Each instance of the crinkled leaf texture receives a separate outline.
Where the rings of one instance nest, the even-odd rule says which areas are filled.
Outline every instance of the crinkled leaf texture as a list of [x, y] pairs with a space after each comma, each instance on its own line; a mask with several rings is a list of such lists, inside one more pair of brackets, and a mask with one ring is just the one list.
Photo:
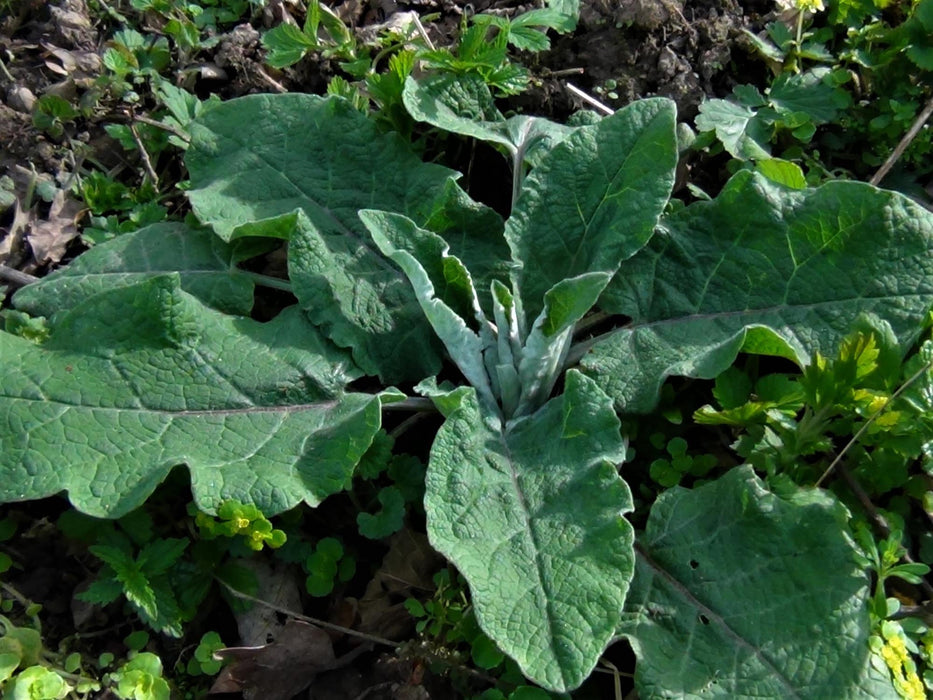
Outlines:
[[196, 229], [181, 223], [159, 223], [122, 235], [88, 250], [68, 265], [17, 292], [13, 301], [16, 308], [36, 316], [47, 316], [77, 306], [98, 292], [122, 286], [127, 286], [166, 273], [179, 272], [183, 290], [196, 296], [209, 306], [225, 312], [244, 315], [249, 313], [253, 305], [254, 284], [247, 276], [239, 273], [234, 265], [236, 258], [233, 246], [222, 241], [207, 229]]
[[677, 158], [674, 103], [661, 97], [638, 101], [591, 126], [582, 127], [554, 147], [524, 181], [521, 194], [504, 230], [514, 258], [519, 264], [512, 278], [529, 319], [541, 312], [545, 292], [562, 281], [587, 272], [615, 272], [621, 262], [641, 249], [651, 236], [672, 189]]
[[530, 416], [505, 425], [481, 409], [474, 392], [460, 395], [461, 405], [447, 418], [433, 445], [426, 480], [425, 506], [431, 544], [452, 561], [468, 580], [479, 624], [504, 652], [514, 658], [528, 677], [553, 691], [575, 689], [590, 673], [615, 632], [633, 570], [633, 528], [620, 516], [632, 508], [631, 492], [616, 472], [626, 448], [610, 401], [591, 380], [574, 371], [567, 374], [566, 391]]
[[785, 356], [805, 366], [815, 350], [830, 356], [861, 315], [873, 315], [888, 322], [904, 348], [915, 341], [933, 301], [933, 214], [905, 197], [857, 182], [830, 182], [816, 189], [790, 190], [746, 170], [733, 177], [715, 200], [696, 203], [667, 218], [645, 248], [623, 264], [600, 301], [604, 311], [631, 317], [631, 323], [594, 340], [580, 365], [613, 397], [619, 410], [646, 412], [655, 405], [661, 383], [670, 375], [712, 378], [729, 366], [740, 349]]
[[118, 517], [139, 506], [175, 465], [188, 465], [196, 503], [208, 512], [229, 498], [256, 505], [268, 516], [303, 502], [315, 505], [328, 495], [344, 489], [380, 424], [380, 397], [343, 392], [345, 384], [359, 374], [345, 354], [322, 339], [297, 307], [291, 307], [266, 324], [213, 311], [181, 289], [180, 275], [172, 274], [97, 294], [54, 320], [50, 339], [41, 347], [7, 333], [0, 333], [0, 356], [5, 360], [0, 393], [0, 502], [39, 499], [65, 490], [77, 509], [96, 516]]
[[629, 639], [638, 656], [635, 681], [640, 697], [700, 698], [876, 698], [897, 697], [889, 681], [877, 675], [869, 662], [868, 579], [856, 562], [854, 548], [846, 535], [847, 510], [826, 492], [804, 489], [786, 500], [768, 491], [748, 466], [733, 469], [717, 481], [692, 490], [676, 487], [662, 494], [653, 505], [645, 532], [636, 543], [636, 570], [619, 632]]
[[[440, 348], [402, 272], [381, 255], [356, 215], [361, 208], [373, 208], [400, 213], [440, 234], [450, 236], [452, 245], [471, 229], [490, 232], [480, 240], [488, 241], [503, 229], [501, 219], [490, 210], [469, 201], [455, 183], [456, 173], [439, 165], [423, 163], [396, 134], [380, 134], [373, 122], [343, 99], [297, 94], [247, 96], [216, 106], [191, 126], [192, 141], [185, 157], [191, 180], [190, 200], [197, 215], [225, 240], [245, 236], [289, 237], [289, 273], [294, 292], [311, 319], [338, 345], [352, 349], [355, 362], [369, 374], [377, 375], [386, 383], [421, 379], [440, 370]], [[505, 248], [490, 242], [489, 251]]]

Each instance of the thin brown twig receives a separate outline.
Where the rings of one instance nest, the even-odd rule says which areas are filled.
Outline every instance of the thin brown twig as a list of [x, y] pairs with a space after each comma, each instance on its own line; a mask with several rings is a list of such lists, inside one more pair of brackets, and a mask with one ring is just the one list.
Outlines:
[[573, 67], [571, 68], [562, 69], [546, 72], [547, 77], [556, 78], [571, 75], [583, 75], [586, 70], [582, 67]]
[[397, 439], [408, 430], [426, 417], [427, 412], [416, 412], [402, 421], [401, 423], [389, 432], [389, 434], [393, 439]]
[[926, 122], [933, 113], [933, 98], [932, 96], [904, 136], [886, 160], [869, 181], [870, 184], [877, 186], [888, 173], [923, 127]]
[[413, 20], [418, 31], [418, 32], [430, 50], [432, 51], [436, 50], [435, 46], [428, 35], [426, 30], [422, 23], [417, 15], [413, 15]]
[[7, 595], [13, 598], [25, 608], [27, 608], [34, 603], [27, 598], [15, 588], [11, 585], [6, 583], [0, 583], [0, 586]]
[[4, 265], [0, 265], [0, 281], [16, 288], [23, 287], [38, 281], [39, 278]]
[[564, 82], [566, 88], [573, 94], [582, 100], [608, 116], [614, 115], [614, 110], [591, 96], [571, 83], [569, 82]]
[[168, 132], [174, 135], [186, 143], [190, 142], [190, 136], [184, 132], [168, 124], [140, 115], [135, 114], [127, 118], [129, 118], [136, 122], [145, 124]]
[[324, 628], [339, 632], [368, 641], [397, 649], [401, 644], [388, 639], [354, 630], [319, 619], [304, 615], [242, 592], [218, 577], [214, 578], [235, 597], [255, 603], [279, 613]]
[[159, 179], [154, 169], [147, 151], [134, 123], [130, 123], [129, 128], [140, 154], [144, 168], [151, 180], [155, 189], [158, 190], [159, 184]]
[[841, 450], [815, 483], [814, 487], [820, 487], [825, 480], [841, 461], [847, 452], [851, 449], [870, 426], [888, 407], [891, 403], [919, 378], [933, 368], [933, 360], [926, 363], [897, 389], [874, 414], [872, 414]]
[[[870, 520], [884, 537], [888, 537], [891, 533], [891, 529], [886, 519], [871, 501], [869, 496], [851, 472], [841, 463], [836, 465], [836, 471], [845, 482], [865, 510]], [[933, 598], [933, 586], [922, 577], [919, 584], [929, 598]], [[909, 553], [905, 550], [900, 558], [909, 563], [916, 563]]]
[[269, 75], [262, 67], [258, 65], [254, 67], [258, 76], [272, 87], [277, 93], [287, 93], [288, 89]]
[[11, 83], [16, 84], [16, 80], [12, 74], [11, 74], [6, 66], [4, 61], [0, 58], [0, 70], [6, 79]]
[[385, 411], [405, 411], [428, 412], [432, 412], [437, 410], [432, 399], [427, 398], [417, 397], [410, 397], [403, 400], [385, 404], [381, 407]]

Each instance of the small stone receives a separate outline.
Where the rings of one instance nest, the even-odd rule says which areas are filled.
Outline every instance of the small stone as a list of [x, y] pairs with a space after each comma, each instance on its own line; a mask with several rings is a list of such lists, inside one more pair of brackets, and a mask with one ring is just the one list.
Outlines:
[[223, 81], [227, 80], [227, 74], [224, 69], [213, 63], [204, 63], [199, 66], [199, 74], [202, 79], [211, 80], [218, 80]]
[[25, 87], [19, 86], [14, 86], [8, 90], [6, 98], [7, 105], [11, 108], [19, 112], [28, 114], [32, 112], [33, 107], [36, 101], [36, 97], [32, 91]]

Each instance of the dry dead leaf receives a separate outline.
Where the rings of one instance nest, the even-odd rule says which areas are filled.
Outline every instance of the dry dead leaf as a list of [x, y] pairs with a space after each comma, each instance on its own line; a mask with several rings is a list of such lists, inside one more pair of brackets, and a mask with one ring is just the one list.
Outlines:
[[59, 190], [53, 198], [47, 218], [40, 221], [35, 209], [30, 213], [30, 230], [26, 237], [35, 259], [40, 265], [60, 262], [66, 252], [69, 243], [78, 236], [77, 219], [83, 208], [82, 203], [66, 196], [64, 190]]
[[228, 648], [217, 651], [214, 656], [231, 663], [223, 668], [210, 690], [211, 694], [234, 692], [242, 692], [245, 700], [288, 700], [312, 684], [317, 674], [343, 664], [335, 656], [330, 637], [321, 629], [297, 620], [290, 620], [279, 633], [276, 641], [262, 646]]
[[432, 576], [443, 560], [431, 546], [426, 535], [406, 528], [392, 536], [389, 543], [390, 547], [379, 569], [369, 583], [363, 597], [359, 602], [360, 631], [381, 636], [390, 639], [403, 639], [410, 631], [413, 621], [404, 604], [404, 600], [411, 595], [413, 589], [433, 591]]
[[241, 561], [239, 565], [249, 570], [255, 576], [257, 583], [256, 597], [269, 603], [270, 606], [255, 604], [247, 611], [235, 615], [240, 641], [245, 646], [259, 646], [279, 637], [284, 625], [275, 609], [296, 611], [301, 611], [301, 596], [294, 568], [289, 566], [273, 566], [262, 560], [255, 558]]
[[23, 210], [18, 199], [14, 204], [13, 220], [5, 231], [0, 228], [0, 263], [18, 269], [24, 255], [24, 242], [30, 219], [29, 212]]

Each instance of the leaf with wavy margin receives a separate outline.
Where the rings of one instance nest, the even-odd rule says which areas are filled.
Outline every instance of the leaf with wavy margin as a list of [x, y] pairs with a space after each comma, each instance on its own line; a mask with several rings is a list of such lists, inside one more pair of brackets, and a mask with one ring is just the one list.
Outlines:
[[715, 200], [696, 203], [664, 219], [660, 230], [643, 251], [624, 263], [601, 299], [602, 310], [631, 317], [630, 324], [590, 341], [580, 366], [614, 399], [619, 410], [647, 412], [656, 404], [660, 386], [668, 375], [712, 378], [731, 364], [740, 350], [782, 355], [804, 366], [816, 350], [830, 357], [861, 315], [873, 315], [889, 323], [902, 347], [909, 347], [919, 334], [925, 316], [933, 304], [933, 214], [901, 195], [854, 182], [830, 182], [816, 189], [790, 190], [748, 171], [735, 175]]
[[176, 465], [188, 466], [196, 503], [209, 512], [227, 498], [255, 504], [268, 516], [303, 502], [313, 505], [347, 486], [355, 465], [380, 425], [380, 397], [343, 392], [344, 385], [358, 374], [344, 354], [319, 336], [297, 307], [291, 307], [267, 324], [213, 312], [181, 289], [178, 273], [95, 295], [78, 308], [55, 319], [50, 339], [41, 347], [6, 333], [0, 333], [0, 354], [4, 362], [0, 392], [0, 502], [39, 499], [65, 490], [76, 508], [93, 515], [116, 518], [140, 505]]

